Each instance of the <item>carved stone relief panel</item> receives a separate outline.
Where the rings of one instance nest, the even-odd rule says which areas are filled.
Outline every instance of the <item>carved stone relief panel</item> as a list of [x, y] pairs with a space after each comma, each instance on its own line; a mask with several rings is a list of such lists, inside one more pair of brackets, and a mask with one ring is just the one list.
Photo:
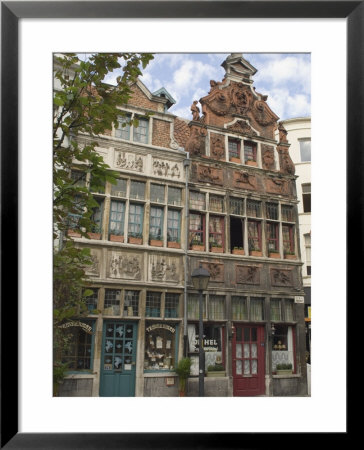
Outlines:
[[220, 160], [221, 159], [225, 159], [225, 139], [223, 135], [220, 135], [215, 133], [211, 133], [210, 140], [210, 157], [216, 159]]
[[139, 172], [143, 172], [145, 167], [145, 156], [127, 152], [119, 150], [116, 150], [115, 153], [114, 167], [127, 170]]
[[246, 135], [250, 137], [257, 136], [257, 134], [252, 128], [247, 121], [243, 120], [238, 120], [233, 124], [227, 127], [228, 130], [231, 131]]
[[94, 277], [99, 277], [100, 275], [100, 267], [101, 263], [102, 251], [100, 250], [95, 249], [91, 249], [90, 254], [91, 252], [91, 256], [92, 264], [87, 266], [85, 271], [87, 275]]
[[257, 178], [256, 176], [251, 174], [247, 171], [234, 171], [233, 176], [233, 185], [235, 188], [239, 188], [257, 190]]
[[202, 267], [208, 270], [210, 274], [210, 281], [215, 282], [223, 282], [224, 280], [224, 264], [220, 263], [210, 262], [201, 262]]
[[214, 168], [216, 167], [207, 166], [199, 164], [192, 164], [192, 176], [196, 181], [220, 185], [223, 185], [223, 173], [222, 169]]
[[183, 171], [182, 164], [177, 162], [164, 160], [155, 158], [153, 158], [152, 168], [154, 176], [158, 176], [163, 177], [174, 179], [180, 179], [183, 175]]
[[260, 276], [261, 270], [260, 266], [249, 266], [237, 265], [236, 268], [236, 282], [240, 284], [260, 285]]
[[264, 144], [261, 145], [262, 162], [263, 168], [269, 170], [273, 170], [275, 169], [274, 148], [274, 147]]
[[134, 253], [126, 253], [122, 252], [110, 251], [108, 255], [107, 277], [112, 278], [117, 278], [135, 280], [141, 280], [142, 262], [142, 255]]
[[271, 278], [271, 282], [272, 286], [283, 287], [292, 287], [293, 285], [293, 281], [292, 270], [276, 269], [272, 269], [270, 270]]
[[178, 284], [182, 281], [183, 277], [182, 270], [181, 257], [176, 257], [156, 255], [149, 255], [149, 278], [151, 281], [162, 282], [168, 282]]
[[267, 177], [265, 180], [265, 189], [267, 193], [272, 193], [284, 195], [289, 195], [290, 193], [289, 188], [289, 184], [288, 180], [285, 180], [281, 178], [270, 176], [272, 177]]

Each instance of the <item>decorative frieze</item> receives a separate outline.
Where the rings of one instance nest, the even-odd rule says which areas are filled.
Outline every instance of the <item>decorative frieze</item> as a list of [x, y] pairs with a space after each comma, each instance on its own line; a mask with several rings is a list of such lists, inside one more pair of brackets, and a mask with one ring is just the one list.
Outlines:
[[271, 282], [272, 286], [283, 287], [289, 287], [293, 286], [292, 270], [275, 269], [271, 269], [270, 271], [271, 275]]
[[108, 272], [107, 275], [110, 278], [117, 278], [135, 280], [141, 280], [141, 255], [134, 254], [130, 254], [112, 251], [109, 254]]
[[183, 169], [181, 163], [153, 158], [153, 164], [152, 162], [153, 171], [153, 175], [163, 177], [175, 179], [180, 179], [183, 173]]
[[269, 145], [263, 144], [261, 146], [262, 161], [262, 165], [264, 169], [270, 170], [274, 170], [275, 168], [274, 147]]
[[261, 270], [259, 266], [249, 266], [237, 265], [236, 268], [236, 282], [240, 284], [259, 285], [260, 283], [260, 272]]
[[219, 169], [214, 167], [197, 164], [192, 164], [192, 176], [199, 182], [215, 184], [219, 185], [223, 185], [223, 173], [222, 169]]
[[134, 171], [139, 172], [143, 172], [145, 165], [145, 157], [134, 153], [130, 153], [122, 151], [115, 151], [115, 159], [114, 164], [116, 168]]
[[257, 180], [256, 176], [251, 174], [247, 171], [234, 171], [233, 176], [233, 184], [235, 188], [241, 188], [253, 190], [257, 190]]
[[220, 263], [210, 262], [201, 262], [202, 267], [208, 270], [210, 274], [210, 281], [215, 282], [223, 282], [224, 280], [224, 264]]
[[150, 255], [149, 276], [151, 281], [162, 282], [179, 283], [182, 277], [181, 260], [177, 257], [173, 257], [157, 255]]
[[257, 136], [257, 134], [252, 128], [247, 121], [243, 120], [239, 120], [227, 127], [228, 131], [236, 132], [240, 134], [243, 134], [249, 137]]
[[220, 160], [221, 159], [225, 159], [225, 140], [223, 135], [212, 133], [210, 137], [210, 155], [212, 158]]
[[265, 180], [265, 189], [267, 193], [271, 193], [285, 195], [289, 195], [289, 181], [282, 178], [271, 176], [272, 177], [267, 177]]
[[99, 277], [100, 275], [100, 266], [101, 254], [101, 250], [99, 250], [91, 249], [90, 253], [92, 262], [91, 265], [86, 266], [86, 267], [85, 271], [87, 275], [94, 277]]

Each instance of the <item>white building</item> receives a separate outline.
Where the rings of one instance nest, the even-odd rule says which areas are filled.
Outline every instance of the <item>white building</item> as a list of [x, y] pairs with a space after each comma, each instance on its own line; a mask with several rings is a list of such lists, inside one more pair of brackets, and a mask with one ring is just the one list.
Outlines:
[[310, 333], [311, 311], [311, 117], [300, 117], [281, 121], [288, 133], [287, 137], [290, 144], [290, 156], [295, 165], [295, 173], [298, 177], [296, 181], [297, 197], [299, 201], [298, 208], [300, 236], [300, 247], [301, 259], [303, 263], [302, 270], [303, 283], [305, 294], [305, 314], [307, 338], [307, 350], [310, 351]]

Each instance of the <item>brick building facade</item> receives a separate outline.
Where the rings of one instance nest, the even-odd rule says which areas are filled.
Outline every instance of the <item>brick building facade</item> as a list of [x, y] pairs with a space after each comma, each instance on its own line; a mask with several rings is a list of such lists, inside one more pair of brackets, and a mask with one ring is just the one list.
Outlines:
[[[99, 226], [90, 240], [73, 235], [78, 245], [91, 248], [94, 263], [89, 272], [95, 295], [89, 298], [88, 322], [94, 333], [86, 334], [81, 328], [74, 332], [76, 344], [70, 372], [61, 389], [61, 395], [118, 396], [178, 396], [178, 378], [174, 370], [180, 358], [187, 354], [192, 360], [191, 376], [188, 381], [188, 395], [197, 395], [198, 351], [197, 347], [198, 297], [192, 287], [191, 276], [193, 269], [201, 265], [209, 270], [211, 278], [204, 299], [204, 344], [206, 356], [205, 396], [303, 395], [307, 394], [305, 347], [304, 311], [294, 165], [291, 160], [285, 130], [267, 104], [267, 98], [254, 90], [252, 78], [256, 71], [240, 54], [232, 54], [222, 63], [226, 73], [221, 83], [211, 80], [209, 94], [201, 99], [202, 112], [192, 103], [192, 121], [182, 120], [167, 111], [175, 101], [164, 88], [152, 94], [139, 80], [134, 86], [132, 98], [123, 110], [131, 117], [139, 117], [139, 127], [121, 125], [98, 139], [98, 150], [112, 169], [121, 173], [117, 185], [106, 185], [104, 193], [94, 193], [100, 205], [93, 216]], [[290, 363], [293, 370], [288, 374], [280, 374], [278, 364]], [[215, 365], [223, 368], [219, 377], [210, 376]], [[274, 138], [278, 127], [279, 139]]]

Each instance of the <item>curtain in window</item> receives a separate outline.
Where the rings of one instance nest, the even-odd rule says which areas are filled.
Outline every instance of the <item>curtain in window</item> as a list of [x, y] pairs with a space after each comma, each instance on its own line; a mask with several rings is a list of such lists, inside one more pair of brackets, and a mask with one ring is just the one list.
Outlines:
[[156, 239], [161, 239], [163, 234], [163, 209], [161, 208], [151, 207], [150, 220], [150, 237]]

